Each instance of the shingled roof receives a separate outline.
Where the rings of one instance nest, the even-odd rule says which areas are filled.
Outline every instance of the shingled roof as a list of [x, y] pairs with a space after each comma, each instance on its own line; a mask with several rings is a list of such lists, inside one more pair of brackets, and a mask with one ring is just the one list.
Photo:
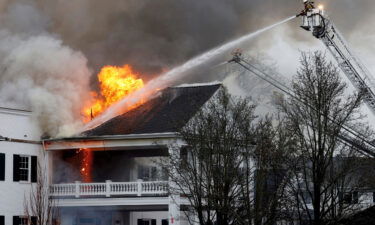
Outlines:
[[93, 129], [84, 132], [84, 135], [89, 136], [117, 135], [136, 134], [175, 132], [182, 128], [215, 93], [221, 86], [221, 84], [210, 84], [212, 85], [191, 86], [171, 87], [160, 91], [159, 95], [140, 106], [108, 121]]

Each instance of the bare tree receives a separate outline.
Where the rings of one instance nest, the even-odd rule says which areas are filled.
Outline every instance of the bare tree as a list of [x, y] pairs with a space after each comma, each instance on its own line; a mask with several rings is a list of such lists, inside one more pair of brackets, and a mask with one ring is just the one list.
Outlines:
[[286, 171], [285, 163], [290, 154], [290, 152], [294, 143], [293, 137], [289, 136], [283, 120], [279, 118], [276, 120], [271, 117], [266, 116], [257, 123], [254, 135], [255, 139], [256, 147], [252, 157], [253, 161], [257, 164], [253, 167], [256, 169], [254, 179], [255, 186], [253, 188], [255, 192], [254, 199], [254, 225], [272, 225], [283, 219], [283, 214], [281, 208], [283, 204], [285, 196], [284, 196], [286, 184], [285, 179]]
[[[181, 149], [181, 155], [172, 154], [164, 164], [164, 168], [168, 168], [169, 178], [175, 183], [176, 192], [188, 199], [190, 212], [194, 217], [188, 216], [191, 223], [198, 223], [202, 225], [210, 225], [214, 223], [218, 225], [253, 224], [256, 217], [258, 222], [267, 221], [271, 224], [277, 217], [275, 213], [280, 204], [276, 199], [280, 199], [277, 184], [275, 191], [271, 194], [264, 190], [266, 185], [259, 185], [256, 192], [253, 188], [261, 182], [266, 183], [269, 176], [280, 169], [278, 161], [272, 158], [279, 157], [280, 151], [281, 139], [277, 138], [278, 132], [272, 125], [272, 118], [267, 118], [258, 122], [254, 114], [255, 107], [250, 100], [233, 97], [224, 89], [218, 92], [188, 123], [180, 132], [181, 137], [187, 145]], [[173, 146], [175, 153], [181, 146]]]
[[58, 213], [55, 200], [49, 196], [49, 186], [48, 179], [45, 166], [42, 166], [40, 162], [38, 162], [37, 171], [37, 184], [31, 184], [31, 189], [29, 194], [25, 195], [24, 206], [25, 214], [30, 225], [50, 225], [54, 223], [52, 222], [57, 222], [58, 217]]
[[354, 127], [360, 118], [358, 111], [362, 101], [362, 93], [345, 96], [347, 86], [340, 78], [339, 72], [332, 63], [328, 63], [322, 53], [317, 52], [313, 54], [302, 54], [301, 61], [301, 66], [292, 84], [292, 90], [295, 96], [278, 102], [279, 109], [284, 115], [290, 135], [294, 137], [295, 141], [294, 151], [289, 156], [287, 179], [289, 184], [287, 189], [289, 198], [288, 205], [284, 208], [293, 217], [297, 217], [300, 223], [319, 225], [332, 223], [347, 212], [352, 205], [342, 203], [342, 191], [346, 188], [351, 190], [356, 188], [354, 172], [357, 165], [355, 160], [344, 160], [349, 158], [356, 159], [358, 155], [354, 149], [343, 142], [339, 139], [347, 132], [344, 127]]
[[181, 137], [186, 143], [186, 147], [182, 149], [181, 156], [171, 155], [168, 162], [169, 168], [169, 176], [176, 185], [179, 192], [189, 200], [190, 204], [190, 208], [196, 216], [199, 223], [203, 225], [216, 223], [220, 225], [225, 224], [229, 224], [233, 217], [233, 212], [232, 208], [235, 207], [239, 194], [239, 173], [242, 162], [244, 152], [249, 152], [254, 147], [252, 134], [255, 106], [251, 104], [248, 99], [235, 100], [228, 94], [226, 90], [220, 90], [197, 114], [180, 132]]

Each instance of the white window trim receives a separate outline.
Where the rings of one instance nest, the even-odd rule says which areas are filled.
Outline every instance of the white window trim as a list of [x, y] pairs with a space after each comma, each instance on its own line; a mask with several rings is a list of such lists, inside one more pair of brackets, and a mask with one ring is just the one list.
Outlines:
[[[31, 155], [19, 155], [19, 157], [27, 157], [28, 159], [28, 179], [27, 181], [25, 180], [21, 180], [20, 178], [19, 183], [24, 184], [30, 184], [31, 182]], [[20, 168], [19, 169], [20, 171]]]

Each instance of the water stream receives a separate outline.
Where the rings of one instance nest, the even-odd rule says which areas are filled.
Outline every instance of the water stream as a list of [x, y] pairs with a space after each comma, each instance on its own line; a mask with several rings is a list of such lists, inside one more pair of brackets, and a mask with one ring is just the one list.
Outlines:
[[142, 89], [136, 92], [129, 95], [117, 103], [113, 105], [100, 115], [90, 122], [82, 129], [85, 130], [95, 127], [119, 114], [124, 112], [130, 107], [138, 102], [142, 99], [143, 100], [148, 99], [154, 95], [156, 91], [162, 89], [171, 85], [182, 78], [187, 75], [187, 71], [198, 67], [207, 63], [212, 59], [228, 51], [237, 47], [241, 44], [253, 38], [262, 33], [287, 22], [297, 17], [293, 16], [276, 23], [248, 34], [208, 51], [189, 60], [183, 64], [174, 68], [167, 72], [148, 82]]

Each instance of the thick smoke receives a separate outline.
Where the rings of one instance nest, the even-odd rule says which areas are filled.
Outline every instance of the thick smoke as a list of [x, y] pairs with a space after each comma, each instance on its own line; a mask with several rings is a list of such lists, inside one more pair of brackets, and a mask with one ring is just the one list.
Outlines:
[[[52, 30], [62, 36], [63, 40], [71, 46], [84, 52], [93, 68], [98, 71], [101, 66], [108, 64], [120, 65], [126, 63], [133, 65], [147, 80], [209, 49], [254, 30], [286, 17], [293, 15], [302, 5], [296, 0], [281, 1], [259, 0], [207, 0], [203, 1], [169, 0], [158, 1], [152, 0], [127, 0], [123, 1], [113, 0], [77, 0], [73, 1], [39, 0], [38, 2], [43, 11], [51, 17], [54, 22]], [[266, 12], [271, 17], [265, 16]]]
[[[160, 1], [150, 0], [105, 0], [81, 0], [69, 1], [47, 0], [37, 0], [40, 8], [51, 17], [54, 24], [51, 29], [62, 36], [63, 40], [71, 46], [84, 52], [88, 58], [91, 66], [97, 71], [102, 65], [109, 64], [119, 65], [129, 63], [135, 66], [137, 70], [149, 77], [159, 74], [165, 70], [182, 63], [188, 59], [220, 44], [299, 12], [302, 7], [302, 0], [206, 0], [202, 1], [196, 0], [164, 0]], [[355, 33], [359, 30], [363, 32], [369, 32], [362, 20], [372, 20], [375, 2], [371, 0], [354, 1], [350, 0], [316, 0], [316, 2], [325, 4], [330, 15], [345, 34]], [[290, 24], [293, 28], [286, 33], [263, 35], [264, 42], [263, 48], [272, 44], [272, 35], [282, 35], [290, 38], [289, 43], [293, 44], [297, 42], [310, 42], [298, 28], [298, 22]]]
[[0, 44], [0, 99], [2, 106], [8, 106], [28, 109], [33, 111], [33, 115], [38, 122], [43, 133], [50, 136], [67, 135], [74, 131], [74, 126], [78, 125], [81, 103], [87, 98], [89, 84], [90, 72], [87, 66], [87, 60], [84, 55], [64, 45], [63, 42], [47, 32], [50, 22], [33, 4], [24, 2], [20, 3], [16, 2], [7, 6], [1, 15]]
[[[164, 0], [160, 1], [150, 0], [77, 0], [71, 1], [49, 0], [0, 0], [0, 28], [1, 98], [9, 102], [27, 103], [28, 107], [36, 112], [45, 132], [54, 135], [62, 132], [60, 125], [74, 122], [79, 114], [79, 108], [87, 93], [87, 86], [90, 79], [92, 89], [97, 83], [96, 78], [90, 78], [90, 72], [85, 63], [96, 72], [104, 65], [132, 64], [146, 81], [174, 67], [199, 54], [228, 41], [278, 21], [299, 12], [302, 7], [301, 0], [203, 0]], [[325, 4], [330, 16], [356, 49], [363, 50], [363, 55], [373, 57], [373, 53], [367, 49], [373, 41], [375, 32], [368, 21], [372, 21], [375, 4], [374, 0], [323, 0], [315, 2]], [[286, 71], [291, 75], [298, 64], [298, 50], [313, 50], [310, 46], [319, 47], [318, 43], [309, 34], [298, 29], [299, 22], [296, 20], [281, 29], [261, 35], [261, 39], [250, 42], [246, 49], [269, 53], [277, 62], [280, 58]], [[196, 76], [190, 76], [180, 83], [217, 80], [223, 77], [217, 77], [216, 69], [210, 72], [206, 70], [194, 71]], [[369, 59], [370, 65], [375, 64]]]

